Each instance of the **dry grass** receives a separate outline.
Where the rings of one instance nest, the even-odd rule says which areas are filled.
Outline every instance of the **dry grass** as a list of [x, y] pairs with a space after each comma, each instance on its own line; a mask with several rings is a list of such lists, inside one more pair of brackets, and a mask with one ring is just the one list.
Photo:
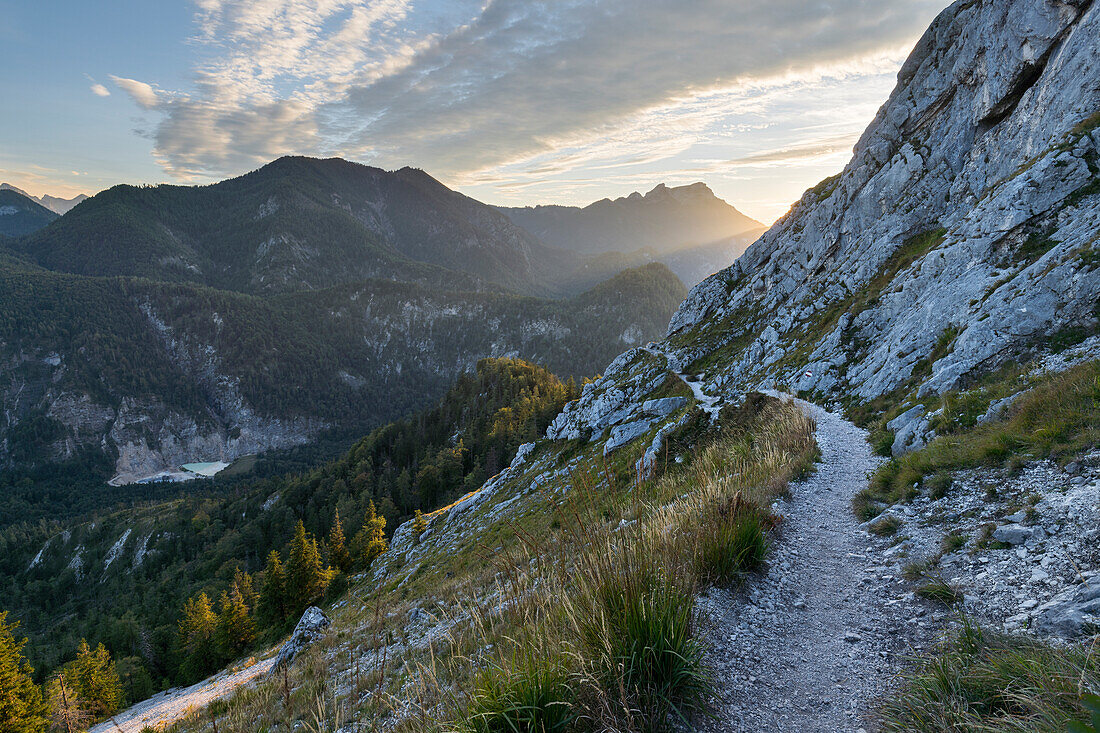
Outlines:
[[[695, 627], [694, 599], [701, 584], [739, 582], [764, 558], [767, 532], [778, 521], [769, 508], [791, 480], [807, 471], [815, 458], [814, 425], [796, 406], [765, 398], [724, 418], [721, 428], [691, 437], [686, 463], [664, 462], [661, 477], [639, 483], [632, 465], [637, 456], [626, 449], [604, 459], [598, 444], [584, 447], [569, 464], [568, 491], [546, 484], [463, 546], [433, 549], [431, 534], [417, 549], [433, 560], [421, 562], [422, 572], [383, 578], [374, 588], [353, 587], [362, 596], [337, 615], [336, 631], [292, 668], [284, 696], [281, 680], [269, 680], [232, 698], [218, 719], [219, 731], [337, 730], [340, 721], [382, 722], [395, 731], [640, 731], [660, 730], [670, 719], [688, 719], [705, 712], [710, 680]], [[407, 612], [415, 607], [432, 610], [445, 634], [428, 642], [407, 636]], [[193, 731], [210, 729], [201, 714], [176, 729]]]

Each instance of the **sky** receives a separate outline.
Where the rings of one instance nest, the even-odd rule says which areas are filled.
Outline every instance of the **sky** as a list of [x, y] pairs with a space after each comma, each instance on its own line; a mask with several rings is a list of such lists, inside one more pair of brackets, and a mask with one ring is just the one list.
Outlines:
[[0, 178], [35, 195], [93, 193], [118, 183], [208, 183], [250, 171], [284, 154], [337, 156], [389, 169], [411, 165], [484, 202], [506, 205], [583, 204], [654, 187], [702, 181], [742, 211], [768, 224], [783, 214], [807, 187], [843, 168], [858, 137], [894, 87], [898, 70], [919, 37], [948, 0], [305, 0], [35, 0], [0, 0], [0, 100]]

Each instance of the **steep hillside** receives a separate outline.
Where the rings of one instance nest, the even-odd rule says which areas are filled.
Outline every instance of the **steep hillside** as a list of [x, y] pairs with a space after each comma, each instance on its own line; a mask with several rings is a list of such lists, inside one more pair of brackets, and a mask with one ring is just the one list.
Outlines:
[[[270, 479], [206, 482], [183, 499], [164, 502], [148, 501], [137, 508], [97, 514], [93, 520], [66, 524], [44, 522], [0, 530], [0, 587], [5, 588], [4, 610], [10, 610], [34, 639], [27, 653], [43, 671], [54, 669], [74, 652], [81, 637], [99, 637], [117, 657], [132, 657], [143, 678], [161, 683], [190, 681], [174, 650], [176, 623], [186, 599], [204, 589], [214, 599], [239, 568], [250, 573], [261, 571], [271, 549], [284, 554], [299, 518], [316, 537], [328, 538], [338, 512], [350, 546], [373, 503], [392, 529], [421, 509], [427, 513], [452, 502], [512, 462], [519, 446], [541, 434], [566, 401], [577, 397], [577, 390], [542, 368], [519, 360], [483, 360], [459, 379], [433, 407], [370, 433], [334, 462], [299, 475], [280, 475]], [[286, 631], [281, 622], [259, 634], [267, 640]], [[211, 658], [207, 670], [219, 664]], [[135, 647], [135, 634], [144, 640]]]
[[[1010, 361], [1027, 361], [1046, 350], [1081, 341], [1100, 328], [1100, 267], [1096, 235], [1100, 212], [1100, 52], [1095, 42], [1100, 28], [1100, 10], [1087, 0], [1072, 2], [959, 2], [933, 24], [901, 71], [897, 88], [862, 138], [844, 172], [808, 191], [792, 210], [730, 268], [696, 287], [673, 319], [669, 331], [680, 363], [702, 373], [715, 390], [730, 392], [779, 383], [806, 394], [860, 404], [889, 395], [892, 405], [961, 387]], [[919, 409], [906, 422], [920, 423]]]
[[33, 200], [12, 189], [0, 189], [0, 235], [10, 237], [19, 237], [37, 231], [58, 218], [57, 214], [42, 206]]
[[434, 268], [470, 275], [465, 282], [457, 277], [450, 289], [475, 287], [478, 279], [524, 293], [546, 295], [569, 291], [568, 275], [576, 268], [577, 257], [547, 247], [495, 210], [447, 188], [422, 171], [407, 168], [391, 172], [343, 161], [287, 157], [241, 177], [208, 186], [117, 186], [101, 193], [74, 209], [55, 225], [18, 243], [18, 249], [46, 268], [69, 273], [100, 276], [124, 275], [200, 284], [251, 293], [320, 289], [367, 278], [439, 283], [447, 273]]
[[[11, 520], [57, 511], [52, 492], [18, 488], [24, 471], [47, 472], [41, 480], [65, 493], [51, 464], [72, 462], [70, 476], [92, 463], [100, 481], [105, 457], [123, 483], [192, 461], [231, 460], [240, 455], [307, 442], [324, 429], [366, 430], [433, 401], [455, 378], [485, 356], [517, 356], [540, 360], [563, 375], [590, 376], [622, 349], [657, 337], [685, 290], [676, 278], [659, 264], [627, 272], [572, 300], [552, 301], [498, 293], [451, 292], [404, 283], [369, 281], [318, 291], [263, 298], [181, 284], [62, 275], [9, 260], [0, 269], [5, 298], [0, 308], [0, 356], [4, 364], [0, 457], [6, 470], [4, 496], [23, 507]], [[89, 498], [80, 490], [73, 500]]]
[[646, 249], [659, 256], [693, 245], [702, 245], [753, 232], [760, 233], [765, 227], [719, 198], [702, 182], [690, 185], [670, 188], [661, 183], [645, 195], [636, 192], [626, 197], [601, 200], [582, 208], [565, 206], [543, 206], [500, 209], [514, 222], [550, 245], [583, 253], [629, 252]]

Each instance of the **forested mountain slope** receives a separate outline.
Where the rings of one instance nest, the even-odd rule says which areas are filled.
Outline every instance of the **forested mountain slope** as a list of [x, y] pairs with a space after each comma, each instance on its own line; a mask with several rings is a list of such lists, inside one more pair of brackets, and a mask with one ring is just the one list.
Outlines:
[[501, 211], [517, 224], [552, 246], [587, 253], [624, 252], [645, 249], [661, 255], [682, 249], [686, 246], [697, 246], [752, 232], [762, 232], [765, 227], [716, 196], [705, 183], [697, 183], [687, 186], [669, 187], [661, 183], [644, 195], [636, 193], [616, 199], [603, 199], [583, 208], [566, 206], [500, 207]]
[[58, 218], [58, 215], [21, 193], [11, 189], [0, 189], [0, 236], [17, 237], [31, 233], [40, 229]]
[[437, 267], [471, 276], [465, 281], [455, 278], [451, 289], [472, 287], [480, 281], [535, 295], [568, 293], [578, 258], [546, 246], [493, 209], [447, 188], [422, 171], [408, 168], [390, 172], [341, 160], [285, 157], [243, 176], [207, 186], [116, 186], [82, 203], [52, 227], [16, 244], [19, 250], [44, 267], [69, 273], [100, 276], [123, 275], [192, 283], [251, 293], [318, 289], [369, 278], [440, 282]]
[[308, 442], [324, 429], [365, 430], [396, 418], [435, 399], [459, 375], [485, 356], [519, 356], [540, 360], [565, 375], [590, 376], [621, 349], [656, 337], [685, 291], [677, 278], [659, 264], [629, 271], [572, 300], [539, 300], [504, 293], [450, 292], [414, 284], [374, 280], [303, 293], [260, 297], [180, 283], [168, 284], [139, 279], [93, 278], [49, 272], [10, 258], [0, 263], [5, 298], [0, 306], [0, 357], [5, 365], [1, 387], [0, 460], [5, 468], [3, 496], [13, 522], [58, 509], [40, 488], [19, 489], [25, 477], [40, 475], [57, 492], [65, 489], [56, 464], [69, 462], [68, 475], [91, 468], [98, 482], [117, 472], [122, 482], [195, 460], [230, 460], [239, 455]]

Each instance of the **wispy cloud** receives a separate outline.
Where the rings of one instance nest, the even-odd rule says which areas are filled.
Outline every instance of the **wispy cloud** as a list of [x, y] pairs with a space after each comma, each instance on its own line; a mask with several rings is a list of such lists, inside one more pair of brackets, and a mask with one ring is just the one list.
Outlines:
[[90, 87], [91, 92], [98, 96], [102, 97], [106, 97], [110, 96], [110, 91], [102, 84], [98, 83], [94, 83]]
[[111, 75], [111, 80], [124, 91], [141, 107], [146, 110], [153, 110], [158, 108], [162, 101], [154, 87], [148, 83], [136, 80]]
[[[729, 137], [750, 134], [744, 121], [769, 103], [768, 92], [815, 84], [815, 80], [882, 75], [884, 66], [895, 72], [901, 55], [948, 0], [771, 0], [765, 3], [743, 0], [343, 0], [197, 0], [195, 88], [162, 93], [147, 81], [113, 78], [142, 108], [162, 114], [152, 133], [160, 165], [179, 178], [237, 173], [282, 153], [341, 154], [385, 166], [418, 165], [451, 180], [483, 181], [495, 175], [551, 175], [581, 164], [605, 171], [673, 158], [713, 141], [722, 130]], [[707, 165], [746, 166], [779, 165], [831, 154], [828, 146], [848, 144], [847, 129], [832, 141], [774, 140], [765, 152], [708, 151]]]

